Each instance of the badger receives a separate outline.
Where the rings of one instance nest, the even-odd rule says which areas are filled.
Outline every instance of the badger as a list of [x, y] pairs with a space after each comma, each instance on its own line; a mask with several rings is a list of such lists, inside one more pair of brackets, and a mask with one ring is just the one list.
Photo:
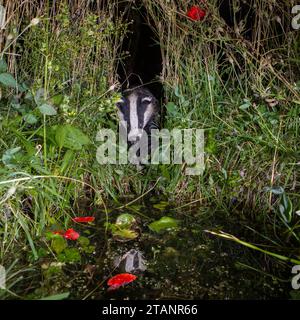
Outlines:
[[[143, 134], [147, 134], [147, 139], [142, 141], [147, 141], [147, 147], [149, 152], [150, 143], [151, 139], [151, 130], [159, 128], [160, 111], [159, 102], [150, 91], [146, 88], [134, 88], [136, 89], [126, 90], [126, 92], [121, 99], [117, 103], [118, 113], [119, 119], [122, 124], [126, 126], [127, 138], [127, 143], [129, 147], [135, 144], [141, 140]], [[139, 170], [142, 166], [138, 166]], [[139, 153], [136, 154], [139, 156]]]

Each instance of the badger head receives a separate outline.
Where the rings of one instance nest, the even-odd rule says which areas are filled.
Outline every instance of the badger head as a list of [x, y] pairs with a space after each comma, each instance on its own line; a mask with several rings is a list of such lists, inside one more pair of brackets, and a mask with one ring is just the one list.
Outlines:
[[144, 88], [140, 88], [132, 90], [129, 94], [123, 96], [121, 100], [117, 102], [118, 112], [119, 118], [121, 122], [127, 126], [127, 134], [128, 132], [127, 140], [132, 143], [139, 141], [144, 131], [148, 134], [150, 133], [150, 130], [157, 127], [156, 122], [158, 115], [159, 111], [159, 107], [158, 102], [149, 90]]

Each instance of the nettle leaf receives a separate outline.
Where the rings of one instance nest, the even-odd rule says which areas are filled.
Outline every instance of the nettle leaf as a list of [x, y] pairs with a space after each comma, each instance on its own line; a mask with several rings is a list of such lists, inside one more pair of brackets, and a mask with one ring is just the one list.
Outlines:
[[3, 59], [1, 59], [0, 62], [0, 73], [3, 73], [7, 72], [7, 68], [8, 69], [6, 61]]
[[153, 222], [147, 227], [151, 228], [149, 229], [155, 232], [158, 232], [166, 230], [173, 229], [178, 227], [178, 222], [176, 219], [169, 217], [165, 216], [158, 220]]
[[51, 105], [46, 103], [38, 107], [39, 111], [44, 115], [52, 116], [57, 114], [57, 113], [56, 109]]
[[44, 103], [45, 101], [45, 92], [44, 88], [39, 88], [36, 92], [34, 96], [34, 99], [37, 105], [40, 105]]
[[23, 92], [28, 92], [29, 88], [29, 86], [24, 82], [18, 85], [20, 86], [18, 88], [19, 92], [25, 93]]
[[9, 87], [15, 88], [17, 87], [17, 83], [14, 77], [9, 73], [1, 73], [0, 76], [0, 84], [1, 82], [4, 86]]
[[90, 142], [90, 140], [87, 135], [86, 135], [79, 129], [69, 124], [65, 124], [67, 125], [61, 125], [57, 127], [56, 134], [55, 136], [56, 142], [60, 148], [64, 147], [68, 149], [75, 150], [80, 150], [82, 149], [84, 145], [88, 145]]
[[26, 114], [23, 118], [24, 121], [29, 124], [33, 124], [37, 123], [38, 119], [32, 114]]
[[16, 155], [18, 154], [21, 149], [21, 147], [17, 147], [15, 148], [9, 149], [5, 151], [2, 157], [2, 162], [8, 167], [14, 167], [13, 161], [16, 159]]

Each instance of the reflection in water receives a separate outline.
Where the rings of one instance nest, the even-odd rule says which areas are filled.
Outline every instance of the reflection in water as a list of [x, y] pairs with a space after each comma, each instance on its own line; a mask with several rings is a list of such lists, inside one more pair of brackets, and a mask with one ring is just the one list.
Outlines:
[[[89, 298], [102, 299], [216, 299], [276, 299], [289, 297], [290, 286], [289, 279], [289, 270], [285, 270], [282, 266], [276, 265], [276, 261], [266, 259], [264, 255], [228, 241], [214, 237], [204, 232], [205, 229], [216, 230], [223, 230], [254, 242], [253, 235], [238, 221], [224, 219], [224, 214], [213, 211], [209, 209], [193, 208], [178, 210], [156, 203], [155, 205], [147, 206], [134, 205], [123, 210], [112, 210], [108, 219], [113, 223], [121, 213], [129, 213], [134, 215], [141, 231], [140, 236], [132, 241], [120, 242], [109, 234], [107, 239], [98, 239], [98, 249], [100, 256], [97, 260], [99, 273], [96, 278], [104, 281]], [[105, 280], [113, 275], [129, 270], [138, 276], [137, 281], [112, 292], [108, 291]], [[150, 230], [148, 224], [159, 219], [165, 215], [171, 216], [179, 221], [179, 228], [157, 233]], [[98, 228], [104, 232], [101, 221]], [[138, 268], [139, 263], [143, 268]]]

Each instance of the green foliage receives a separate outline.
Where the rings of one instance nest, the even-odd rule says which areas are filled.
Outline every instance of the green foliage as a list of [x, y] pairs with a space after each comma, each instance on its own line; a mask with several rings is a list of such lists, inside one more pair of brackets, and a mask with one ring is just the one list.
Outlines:
[[51, 243], [51, 247], [57, 255], [63, 252], [67, 247], [67, 242], [63, 237], [59, 236], [53, 238]]
[[54, 108], [54, 107], [48, 104], [43, 104], [38, 107], [38, 108], [40, 112], [44, 115], [52, 116], [57, 114], [57, 112]]
[[148, 226], [150, 230], [158, 233], [162, 231], [166, 231], [179, 228], [178, 227], [178, 222], [175, 218], [165, 216], [160, 219], [149, 224]]
[[91, 254], [95, 251], [95, 247], [94, 245], [90, 245], [90, 241], [87, 237], [81, 236], [80, 237], [78, 240], [78, 243], [82, 252], [86, 254]]
[[134, 216], [130, 214], [122, 214], [118, 216], [116, 220], [116, 225], [117, 225], [121, 228], [131, 228], [136, 222], [136, 220]]
[[117, 218], [115, 223], [106, 223], [106, 227], [110, 230], [111, 230], [113, 236], [120, 241], [127, 241], [135, 239], [140, 235], [137, 231], [137, 224], [136, 220], [134, 216], [130, 214], [122, 214], [117, 217]]
[[59, 254], [58, 255], [57, 257], [60, 262], [69, 263], [79, 263], [81, 260], [81, 256], [78, 248], [65, 248], [64, 251]]
[[17, 87], [17, 83], [13, 76], [11, 74], [7, 73], [1, 73], [0, 76], [0, 83], [7, 87], [15, 88]]
[[63, 300], [68, 298], [70, 294], [70, 292], [64, 292], [66, 293], [57, 294], [42, 298], [39, 300]]
[[71, 125], [67, 124], [68, 125], [61, 125], [56, 127], [55, 132], [55, 138], [56, 142], [59, 147], [60, 148], [64, 147], [71, 150], [80, 150], [86, 145], [90, 144], [90, 141], [88, 137], [79, 129]]

